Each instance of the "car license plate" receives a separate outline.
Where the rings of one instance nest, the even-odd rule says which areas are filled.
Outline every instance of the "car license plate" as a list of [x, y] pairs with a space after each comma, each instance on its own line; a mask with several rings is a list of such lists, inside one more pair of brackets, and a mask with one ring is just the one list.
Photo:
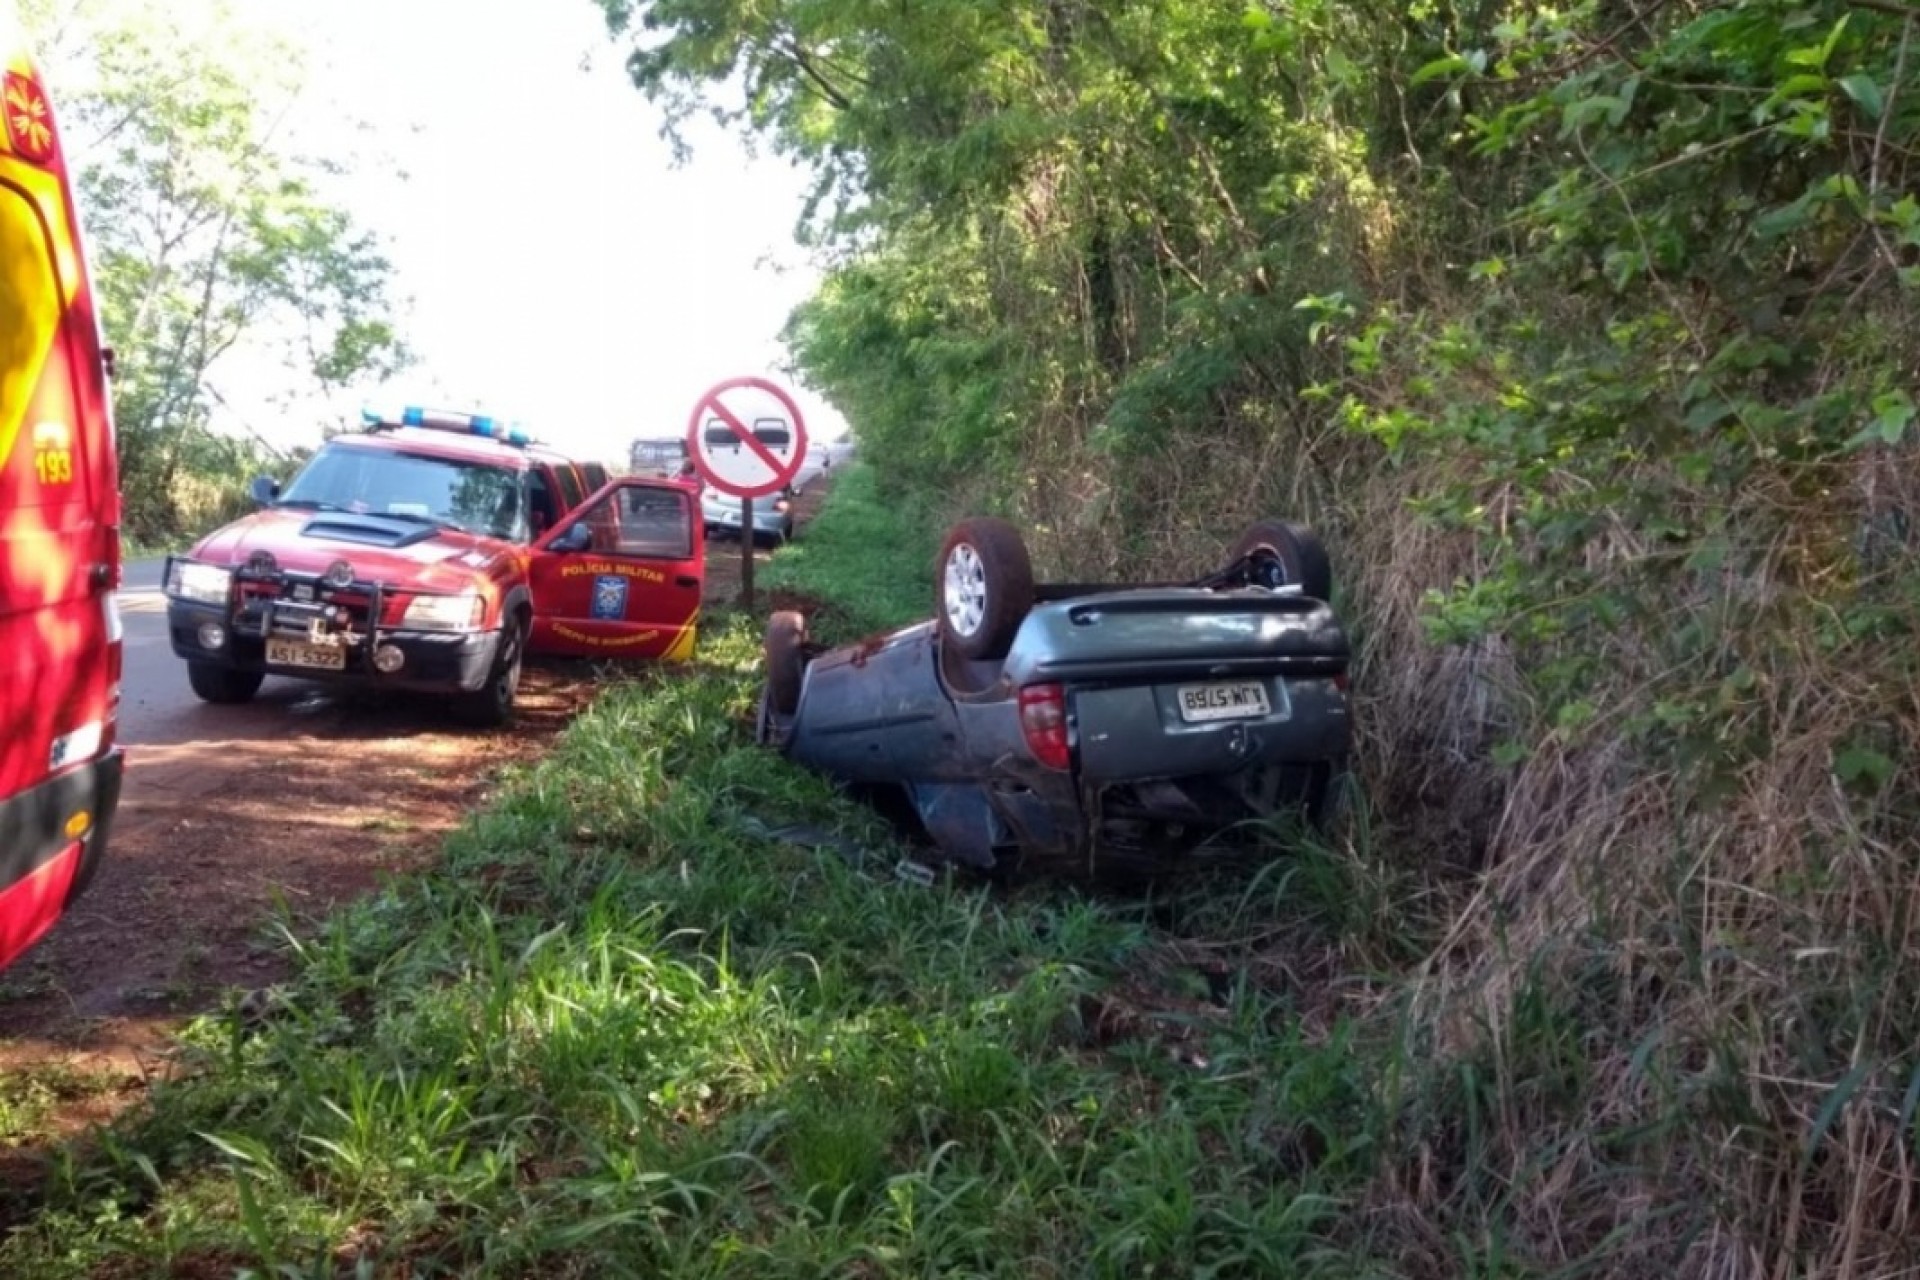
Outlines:
[[1269, 714], [1270, 708], [1266, 686], [1260, 681], [1227, 681], [1177, 687], [1175, 693], [1182, 719], [1189, 723], [1263, 717]]
[[266, 659], [269, 664], [339, 670], [343, 670], [345, 665], [345, 650], [338, 646], [322, 646], [275, 639], [266, 642]]

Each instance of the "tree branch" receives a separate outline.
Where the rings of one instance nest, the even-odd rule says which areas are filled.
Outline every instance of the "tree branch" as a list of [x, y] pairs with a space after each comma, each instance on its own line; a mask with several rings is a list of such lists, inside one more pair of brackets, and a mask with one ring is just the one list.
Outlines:
[[783, 48], [776, 46], [779, 52], [784, 53], [800, 70], [829, 104], [840, 110], [848, 110], [851, 106], [851, 99], [839, 90], [814, 63], [806, 51], [800, 47], [796, 38], [788, 37]]

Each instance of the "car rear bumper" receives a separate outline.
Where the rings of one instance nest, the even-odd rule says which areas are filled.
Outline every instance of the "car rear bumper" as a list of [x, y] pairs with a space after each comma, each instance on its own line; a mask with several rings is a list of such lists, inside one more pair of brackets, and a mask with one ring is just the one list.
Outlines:
[[[173, 651], [179, 658], [237, 670], [384, 689], [448, 693], [469, 692], [482, 688], [492, 669], [501, 634], [499, 630], [459, 633], [385, 629], [378, 633], [378, 645], [396, 648], [404, 660], [391, 674], [378, 670], [372, 662], [372, 647], [364, 642], [344, 647], [342, 667], [334, 668], [266, 660], [266, 638], [234, 630], [224, 609], [174, 600], [168, 604], [169, 635]], [[201, 627], [210, 623], [224, 628], [226, 641], [215, 649], [201, 644]]]
[[0, 969], [9, 964], [42, 937], [89, 885], [104, 854], [122, 786], [125, 755], [116, 747], [101, 758], [0, 802]]

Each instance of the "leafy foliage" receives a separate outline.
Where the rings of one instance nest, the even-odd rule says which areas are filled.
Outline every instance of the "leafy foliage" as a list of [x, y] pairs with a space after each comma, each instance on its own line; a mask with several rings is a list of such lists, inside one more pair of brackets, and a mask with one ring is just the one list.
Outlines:
[[[1836, 1210], [1891, 1201], [1877, 1151], [1911, 1152], [1912, 980], [1920, 721], [1915, 719], [1920, 259], [1920, 11], [1900, 0], [1583, 0], [1567, 6], [1035, 0], [995, 5], [602, 0], [642, 88], [682, 112], [708, 106], [817, 166], [820, 196], [804, 229], [838, 265], [791, 332], [807, 374], [844, 407], [875, 468], [938, 494], [988, 495], [1031, 527], [1044, 564], [1067, 575], [1191, 566], [1236, 524], [1276, 510], [1309, 515], [1329, 536], [1358, 633], [1367, 772], [1407, 863], [1457, 867], [1455, 947], [1433, 957], [1416, 1029], [1457, 1047], [1420, 1085], [1449, 1125], [1466, 1109], [1478, 1157], [1550, 1164], [1612, 1203], [1621, 1183], [1724, 1206], [1690, 1268], [1894, 1269], [1908, 1261], [1902, 1216]], [[1438, 1228], [1489, 1241], [1481, 1268], [1668, 1266], [1652, 1226], [1559, 1215], [1547, 1185], [1516, 1177], [1416, 1199]], [[1698, 1088], [1649, 1096], [1650, 1063], [1715, 1063]], [[1544, 1089], [1502, 1059], [1537, 1038]], [[1659, 1141], [1611, 1146], [1622, 1113]], [[1605, 972], [1634, 995], [1612, 1010], [1594, 996]], [[1591, 1012], [1577, 1028], [1550, 1017], [1557, 1002]], [[1483, 1039], [1456, 1030], [1493, 1008]]]
[[70, 146], [90, 158], [78, 177], [105, 333], [116, 355], [114, 396], [128, 531], [137, 538], [157, 541], [215, 521], [242, 497], [241, 482], [265, 462], [257, 442], [210, 434], [206, 427], [219, 396], [212, 376], [234, 356], [282, 360], [291, 379], [326, 389], [392, 370], [406, 355], [389, 315], [389, 265], [375, 240], [321, 195], [315, 180], [328, 163], [297, 157], [279, 134], [303, 83], [297, 52], [245, 22], [220, 0], [185, 7], [115, 0], [110, 3], [30, 8], [60, 82], [62, 121]]

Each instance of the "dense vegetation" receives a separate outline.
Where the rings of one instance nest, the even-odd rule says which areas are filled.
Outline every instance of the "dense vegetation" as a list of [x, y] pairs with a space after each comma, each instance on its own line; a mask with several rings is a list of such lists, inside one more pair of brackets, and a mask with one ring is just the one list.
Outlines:
[[[203, 1023], [150, 1109], [58, 1155], [52, 1179], [16, 1199], [0, 1272], [52, 1276], [248, 1268], [283, 1274], [708, 1274], [1889, 1276], [1920, 1271], [1920, 947], [1915, 409], [1920, 11], [1899, 0], [1617, 0], [1573, 5], [1216, 4], [1198, 0], [603, 0], [642, 87], [679, 112], [713, 109], [817, 167], [820, 196], [803, 228], [836, 268], [792, 329], [806, 372], [850, 417], [869, 461], [770, 582], [821, 596], [823, 625], [858, 631], [920, 611], [912, 573], [943, 507], [999, 507], [1026, 523], [1048, 569], [1069, 576], [1194, 570], [1253, 515], [1303, 513], [1325, 531], [1358, 639], [1366, 802], [1336, 847], [1292, 844], [1260, 873], [1155, 901], [897, 883], [885, 832], [751, 743], [753, 627], [717, 619], [694, 673], [618, 688], [455, 838], [445, 867], [295, 935], [296, 974], [281, 994]], [[0, 1095], [0, 1121], [31, 1129], [32, 1080]]]
[[708, 109], [814, 166], [819, 194], [803, 229], [836, 266], [791, 330], [804, 372], [843, 409], [889, 485], [1018, 515], [1057, 573], [1190, 571], [1250, 516], [1304, 514], [1328, 535], [1363, 652], [1365, 769], [1387, 857], [1423, 888], [1385, 908], [1419, 947], [1353, 998], [1392, 1009], [1406, 1061], [1422, 1062], [1392, 1134], [1379, 1135], [1363, 1217], [1398, 1269], [1442, 1275], [1600, 1264], [1609, 1274], [1881, 1274], [1920, 1264], [1913, 1175], [1920, 1134], [1920, 988], [1911, 933], [1920, 898], [1915, 427], [1920, 283], [1920, 10], [1900, 0], [1586, 0], [1574, 4], [974, 0], [602, 0], [641, 88], [682, 115]]
[[58, 102], [65, 147], [74, 160], [102, 326], [116, 357], [113, 389], [127, 536], [142, 544], [168, 543], [246, 511], [245, 481], [288, 461], [258, 436], [210, 430], [228, 373], [245, 363], [253, 380], [295, 394], [338, 387], [391, 369], [405, 358], [387, 296], [390, 268], [377, 242], [323, 194], [324, 175], [343, 171], [350, 159], [336, 138], [323, 158], [301, 155], [287, 119], [307, 80], [300, 52], [221, 0], [23, 0], [22, 7]]

